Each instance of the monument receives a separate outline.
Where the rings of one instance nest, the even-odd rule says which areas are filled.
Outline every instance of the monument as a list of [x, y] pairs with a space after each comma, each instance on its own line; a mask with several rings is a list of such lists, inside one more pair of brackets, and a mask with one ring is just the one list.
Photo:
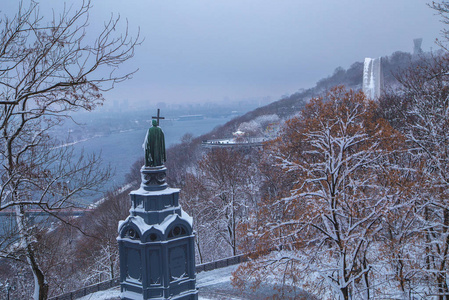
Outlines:
[[423, 53], [422, 47], [421, 49], [423, 39], [421, 38], [417, 38], [413, 40], [414, 44], [414, 48], [413, 55], [419, 55]]
[[166, 171], [164, 164], [166, 160], [164, 135], [162, 130], [159, 126], [160, 112], [158, 108], [158, 114], [153, 121], [153, 125], [148, 131], [144, 141], [145, 159], [145, 164], [141, 169], [141, 175], [142, 181], [139, 189], [131, 192], [130, 196], [132, 204], [129, 215], [126, 220], [119, 222], [118, 230], [119, 234], [117, 239], [119, 243], [121, 299], [133, 300], [138, 299], [176, 299], [189, 300], [198, 299], [198, 291], [196, 287], [194, 243], [194, 235], [192, 227], [192, 218], [184, 212], [179, 204], [179, 189], [170, 188], [165, 181]]
[[363, 77], [363, 91], [367, 97], [374, 100], [380, 97], [381, 89], [383, 82], [383, 78], [381, 68], [381, 58], [365, 58], [364, 64]]

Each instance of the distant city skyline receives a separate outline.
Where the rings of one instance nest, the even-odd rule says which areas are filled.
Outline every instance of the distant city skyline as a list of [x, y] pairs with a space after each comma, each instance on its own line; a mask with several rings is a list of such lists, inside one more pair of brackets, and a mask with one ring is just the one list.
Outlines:
[[[331, 75], [337, 67], [349, 68], [356, 61], [363, 62], [365, 57], [377, 57], [389, 55], [396, 51], [413, 52], [415, 38], [423, 38], [422, 49], [426, 51], [439, 49], [435, 42], [445, 25], [441, 23], [438, 15], [421, 0], [381, 0], [371, 1], [349, 0], [286, 0], [282, 1], [264, 0], [188, 0], [159, 1], [153, 0], [105, 1], [93, 0], [90, 18], [92, 32], [98, 31], [100, 27], [111, 15], [120, 13], [123, 23], [128, 20], [131, 35], [136, 35], [138, 26], [145, 41], [137, 48], [135, 57], [120, 70], [139, 69], [133, 79], [117, 85], [115, 89], [104, 95], [110, 103], [128, 101], [129, 106], [139, 106], [146, 103], [217, 102], [225, 100], [236, 101], [247, 99], [260, 99], [268, 97], [273, 101], [302, 89], [312, 87], [319, 79]], [[41, 1], [41, 14], [46, 16], [52, 13], [52, 7], [57, 13], [63, 8], [63, 2], [59, 0]], [[1, 14], [11, 15], [17, 8], [18, 0], [3, 0]], [[78, 1], [67, 1], [69, 6], [77, 7]]]

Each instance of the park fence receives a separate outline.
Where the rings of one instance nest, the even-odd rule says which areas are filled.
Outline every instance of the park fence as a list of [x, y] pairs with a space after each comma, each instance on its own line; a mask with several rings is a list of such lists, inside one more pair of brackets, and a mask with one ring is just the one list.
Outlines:
[[[49, 300], [74, 300], [96, 292], [106, 290], [120, 285], [120, 281], [118, 277], [110, 280], [105, 281], [95, 284], [84, 287], [80, 289], [63, 294], [55, 297], [49, 298]], [[204, 271], [210, 271], [242, 263], [248, 261], [248, 255], [244, 254], [231, 257], [222, 259], [215, 261], [197, 265], [196, 268], [196, 274]]]

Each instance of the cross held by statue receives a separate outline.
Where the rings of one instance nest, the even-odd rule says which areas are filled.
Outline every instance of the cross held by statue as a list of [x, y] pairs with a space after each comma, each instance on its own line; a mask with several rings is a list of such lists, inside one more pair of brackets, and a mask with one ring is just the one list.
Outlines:
[[160, 114], [160, 109], [157, 109], [157, 116], [152, 116], [152, 119], [156, 119], [157, 120], [157, 124], [159, 127], [159, 120], [161, 119], [165, 119], [165, 117], [161, 117]]

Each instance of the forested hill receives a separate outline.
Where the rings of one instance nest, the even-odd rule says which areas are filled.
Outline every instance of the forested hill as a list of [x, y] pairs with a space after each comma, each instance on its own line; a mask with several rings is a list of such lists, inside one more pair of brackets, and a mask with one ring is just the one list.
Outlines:
[[[240, 123], [247, 122], [263, 115], [277, 114], [282, 119], [287, 119], [301, 110], [305, 103], [311, 98], [319, 95], [337, 85], [345, 85], [346, 87], [358, 90], [362, 88], [363, 74], [363, 62], [354, 62], [347, 70], [341, 67], [337, 67], [332, 75], [318, 81], [315, 87], [308, 89], [299, 91], [291, 95], [249, 112], [239, 117], [235, 118], [227, 123], [213, 130], [211, 133], [204, 135], [204, 138], [212, 136], [216, 138], [224, 137], [228, 137], [236, 130]], [[382, 57], [382, 68], [385, 85], [387, 86], [395, 84], [394, 74], [400, 70], [409, 66], [412, 60], [412, 54], [403, 52], [396, 52], [389, 56]]]
[[[362, 88], [363, 74], [363, 62], [358, 61], [354, 63], [346, 70], [341, 67], [337, 67], [332, 75], [318, 81], [316, 85], [309, 89], [299, 91], [291, 95], [249, 112], [239, 117], [233, 119], [225, 124], [214, 129], [208, 133], [192, 139], [188, 136], [182, 141], [168, 149], [169, 162], [171, 169], [177, 169], [187, 161], [195, 160], [196, 150], [200, 145], [202, 140], [211, 139], [227, 138], [232, 137], [232, 133], [236, 131], [241, 124], [265, 115], [276, 115], [281, 119], [285, 120], [296, 114], [302, 109], [309, 99], [320, 95], [331, 88], [337, 85], [345, 85], [346, 87], [358, 90]], [[408, 67], [417, 58], [408, 53], [398, 51], [389, 56], [382, 57], [382, 68], [385, 87], [395, 85], [395, 74], [400, 70]]]

